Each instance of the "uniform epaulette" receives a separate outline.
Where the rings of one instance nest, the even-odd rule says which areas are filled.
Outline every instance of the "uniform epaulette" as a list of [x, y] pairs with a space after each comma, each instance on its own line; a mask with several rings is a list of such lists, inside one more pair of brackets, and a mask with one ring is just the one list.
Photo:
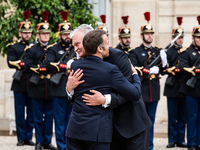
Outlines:
[[29, 45], [28, 48], [29, 49], [35, 45], [33, 43]]
[[181, 53], [187, 50], [188, 47], [184, 47], [180, 49], [180, 53]]
[[138, 46], [133, 49], [135, 49], [141, 47], [139, 46]]
[[135, 49], [135, 47], [130, 49], [127, 51], [130, 52]]
[[27, 49], [29, 49], [35, 45], [32, 43], [23, 50], [26, 51]]
[[12, 42], [14, 43], [9, 43], [5, 46], [8, 47], [11, 45], [13, 45], [17, 42]]
[[50, 45], [48, 45], [46, 49], [50, 48], [51, 47], [52, 47], [58, 43], [54, 43]]
[[156, 49], [161, 49], [157, 46], [155, 46]]

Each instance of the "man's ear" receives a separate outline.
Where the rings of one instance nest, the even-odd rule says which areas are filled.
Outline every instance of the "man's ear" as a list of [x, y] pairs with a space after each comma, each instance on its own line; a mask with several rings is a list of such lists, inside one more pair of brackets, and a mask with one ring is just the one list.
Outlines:
[[58, 35], [59, 40], [61, 37], [60, 32]]
[[39, 33], [36, 34], [36, 35], [39, 40]]
[[21, 37], [21, 32], [18, 32], [19, 37]]
[[140, 34], [140, 37], [143, 41], [143, 34]]
[[103, 49], [101, 46], [98, 46], [97, 51], [101, 53], [102, 53]]

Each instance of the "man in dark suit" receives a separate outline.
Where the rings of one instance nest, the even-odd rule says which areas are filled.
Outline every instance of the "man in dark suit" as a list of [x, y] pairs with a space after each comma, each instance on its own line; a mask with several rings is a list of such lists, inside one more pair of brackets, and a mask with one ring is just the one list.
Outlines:
[[[133, 99], [137, 101], [140, 97], [140, 83], [139, 79], [137, 75], [133, 75], [134, 84], [132, 84], [126, 80], [116, 66], [101, 60], [109, 55], [109, 47], [108, 38], [103, 30], [95, 30], [90, 32], [84, 37], [83, 42], [84, 47], [88, 55], [86, 58], [75, 61], [72, 65], [72, 70], [83, 69], [84, 73], [83, 79], [85, 82], [77, 87], [74, 91], [74, 104], [69, 124], [67, 131], [67, 149], [93, 149], [97, 150], [108, 149], [110, 148], [110, 144], [112, 137], [112, 110], [103, 108], [102, 106], [90, 106], [86, 105], [82, 98], [83, 93], [90, 93], [90, 89], [94, 89], [99, 90], [102, 94], [107, 94], [111, 92], [111, 90], [115, 90], [127, 99], [131, 100]], [[67, 92], [72, 92], [69, 88]], [[69, 75], [72, 76], [72, 74]]]
[[[113, 140], [111, 144], [111, 149], [120, 150], [120, 149], [127, 150], [137, 149], [138, 150], [144, 150], [148, 149], [148, 129], [151, 125], [151, 122], [148, 116], [145, 105], [142, 99], [136, 102], [134, 101], [128, 101], [126, 104], [126, 100], [118, 94], [118, 95], [113, 92], [111, 92], [110, 100], [110, 104], [103, 104], [105, 103], [104, 99], [110, 97], [107, 95], [103, 95], [99, 92], [92, 90], [95, 94], [91, 96], [89, 95], [83, 95], [88, 99], [87, 105], [98, 105], [102, 104], [105, 107], [111, 108], [115, 108], [114, 111], [114, 121], [113, 119], [114, 127]], [[126, 54], [119, 50], [113, 48], [109, 48], [109, 57], [105, 58], [104, 60], [113, 64], [117, 65], [121, 72], [123, 73], [124, 77], [130, 81], [132, 81], [131, 73], [131, 66]], [[75, 47], [75, 51], [78, 51], [81, 57], [85, 57], [86, 53], [83, 47], [81, 42], [83, 37], [81, 33], [87, 32], [94, 29], [87, 27], [82, 27], [83, 25], [74, 30], [73, 40]], [[78, 79], [79, 75], [75, 77], [68, 80], [68, 85], [73, 86], [72, 89], [73, 89], [79, 84], [83, 82]], [[122, 107], [116, 107], [120, 105]]]

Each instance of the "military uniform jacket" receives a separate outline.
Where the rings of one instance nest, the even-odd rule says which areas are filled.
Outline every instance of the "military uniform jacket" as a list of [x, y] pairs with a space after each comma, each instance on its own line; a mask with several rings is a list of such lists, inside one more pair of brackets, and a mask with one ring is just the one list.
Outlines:
[[[160, 90], [159, 77], [157, 77], [151, 80], [147, 78], [144, 78], [142, 81], [142, 95], [145, 102], [154, 102], [159, 100], [160, 98]], [[142, 44], [138, 47], [137, 47], [131, 51], [130, 50], [129, 57], [134, 67], [144, 67], [144, 63], [148, 58], [149, 57], [148, 52], [148, 50], [151, 54], [159, 52], [154, 47], [148, 48]], [[139, 72], [137, 73], [140, 75], [142, 75]]]
[[121, 50], [126, 54], [128, 55], [129, 53], [129, 49], [130, 51], [131, 47], [127, 47], [129, 48], [123, 46], [119, 43], [115, 48]]
[[[73, 57], [71, 59], [75, 56], [74, 47], [69, 47], [70, 49], [66, 45], [59, 42], [60, 43], [54, 44], [56, 45], [50, 46], [47, 50], [47, 55], [46, 57], [45, 64], [47, 68], [47, 70], [53, 74], [57, 73], [58, 71], [55, 66], [54, 66], [50, 64], [51, 62], [56, 63], [57, 63], [65, 52], [67, 49], [69, 53], [67, 54], [69, 57]], [[57, 97], [68, 97], [66, 91], [66, 85], [68, 77], [68, 74], [66, 70], [63, 74], [59, 84], [57, 85], [53, 83], [51, 83], [51, 90], [52, 96]], [[65, 61], [66, 58], [65, 57], [63, 61]], [[65, 63], [66, 65], [66, 62], [62, 62]]]
[[[46, 47], [39, 43], [36, 44], [28, 49], [26, 52], [25, 59], [24, 58], [25, 64], [25, 70], [29, 73], [31, 77], [34, 73], [31, 69], [30, 71], [31, 66], [33, 68], [37, 68], [39, 60], [43, 60], [40, 62], [43, 62], [44, 58], [45, 57], [41, 57], [44, 56]], [[29, 82], [28, 85], [28, 95], [33, 98], [40, 99], [49, 99], [51, 98], [50, 91], [50, 83], [49, 79], [43, 78], [42, 80], [41, 78], [38, 85], [35, 85]], [[45, 76], [49, 73], [45, 72], [42, 74]], [[40, 65], [44, 67], [43, 64]]]
[[[10, 64], [9, 61], [15, 61], [19, 60], [23, 53], [24, 53], [24, 49], [29, 46], [27, 45], [29, 44], [25, 44], [27, 43], [21, 41], [21, 42], [14, 44], [9, 44], [7, 51], [7, 61], [9, 68], [15, 68], [17, 72], [18, 68], [15, 66]], [[22, 77], [20, 81], [14, 80], [12, 82], [11, 90], [15, 91], [16, 92], [27, 92], [27, 73], [23, 72], [23, 73]]]
[[[164, 93], [165, 96], [172, 97], [178, 97], [180, 96], [179, 89], [181, 84], [181, 80], [180, 76], [175, 75], [174, 77], [175, 79], [174, 85], [172, 86], [165, 84]], [[168, 49], [167, 53], [167, 57], [169, 68], [177, 65], [178, 59], [180, 52], [179, 53], [180, 49], [180, 48], [174, 45], [169, 49]], [[172, 74], [169, 74], [168, 77], [173, 76]]]
[[192, 97], [200, 98], [200, 91], [199, 93], [200, 85], [200, 80], [198, 79], [196, 83], [194, 88], [191, 88], [186, 85], [187, 80], [191, 78], [192, 76], [192, 74], [188, 72], [183, 70], [183, 67], [191, 68], [195, 65], [194, 64], [198, 58], [199, 56], [198, 51], [200, 51], [200, 48], [195, 46], [192, 44], [191, 43], [190, 47], [187, 48], [186, 51], [182, 52], [180, 55], [180, 59], [179, 68], [181, 68], [181, 72], [183, 73], [183, 81], [182, 83], [179, 91], [184, 94], [187, 95], [194, 96]]

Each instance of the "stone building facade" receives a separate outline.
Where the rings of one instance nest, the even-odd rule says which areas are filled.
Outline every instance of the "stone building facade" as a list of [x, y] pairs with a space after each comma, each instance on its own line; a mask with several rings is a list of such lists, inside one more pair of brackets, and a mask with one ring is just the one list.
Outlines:
[[[192, 38], [191, 34], [194, 26], [199, 26], [196, 18], [200, 13], [200, 0], [102, 0], [89, 0], [92, 2], [96, 2], [100, 5], [95, 5], [94, 12], [96, 16], [101, 15], [101, 13], [107, 14], [107, 23], [109, 30], [109, 37], [111, 45], [114, 46], [118, 44], [118, 28], [124, 25], [120, 16], [129, 15], [129, 21], [128, 25], [131, 29], [131, 46], [135, 47], [140, 45], [142, 41], [140, 38], [140, 29], [141, 25], [146, 23], [143, 13], [147, 11], [151, 12], [151, 18], [150, 22], [153, 26], [155, 32], [154, 37], [153, 45], [160, 47], [164, 47], [168, 45], [171, 40], [171, 36], [172, 28], [179, 27], [175, 18], [179, 16], [183, 17], [183, 21], [182, 26], [185, 32], [184, 42], [184, 46], [188, 46], [192, 43]], [[14, 107], [13, 94], [10, 90], [12, 76], [15, 70], [7, 68], [6, 57], [0, 56], [0, 118], [14, 118]], [[165, 76], [161, 78], [161, 99], [158, 106], [156, 117], [156, 121], [163, 122], [167, 121], [167, 107], [166, 98], [162, 96], [164, 83], [166, 77]]]

